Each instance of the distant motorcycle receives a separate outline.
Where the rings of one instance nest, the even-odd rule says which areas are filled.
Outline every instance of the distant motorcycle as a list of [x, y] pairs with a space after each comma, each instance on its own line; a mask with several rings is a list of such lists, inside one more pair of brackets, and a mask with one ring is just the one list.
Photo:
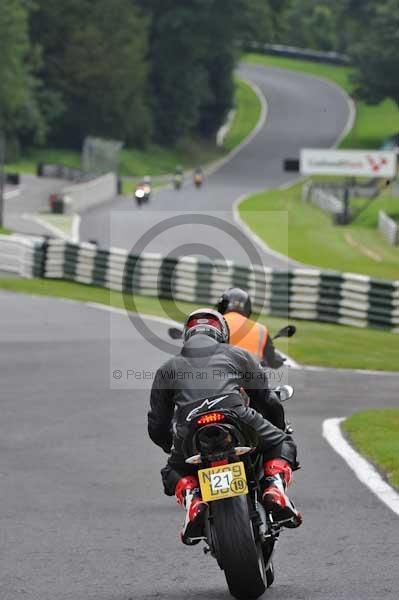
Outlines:
[[141, 207], [141, 205], [147, 201], [145, 192], [142, 186], [138, 186], [135, 191], [134, 196], [138, 206]]
[[180, 190], [183, 184], [183, 175], [181, 174], [175, 174], [173, 180], [173, 185], [175, 190]]
[[136, 187], [135, 194], [135, 198], [137, 203], [139, 207], [144, 203], [149, 202], [152, 192], [150, 178], [146, 176], [141, 183]]
[[194, 172], [193, 181], [196, 188], [200, 188], [203, 184], [204, 178], [203, 173], [201, 170], [197, 170]]

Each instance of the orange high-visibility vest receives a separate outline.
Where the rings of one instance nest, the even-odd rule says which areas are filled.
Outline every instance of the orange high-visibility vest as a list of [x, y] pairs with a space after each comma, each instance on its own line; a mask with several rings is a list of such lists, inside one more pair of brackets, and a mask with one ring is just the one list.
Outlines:
[[263, 359], [264, 355], [264, 351], [267, 341], [269, 333], [266, 327], [236, 312], [227, 312], [224, 316], [229, 326], [230, 332], [230, 344], [242, 348], [246, 350], [258, 358]]

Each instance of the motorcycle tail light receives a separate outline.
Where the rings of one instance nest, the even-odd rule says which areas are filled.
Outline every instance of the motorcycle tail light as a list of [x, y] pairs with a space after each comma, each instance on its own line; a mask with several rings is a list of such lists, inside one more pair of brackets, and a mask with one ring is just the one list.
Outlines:
[[223, 413], [213, 412], [215, 413], [209, 413], [204, 415], [197, 419], [197, 425], [204, 425], [221, 422], [225, 418]]

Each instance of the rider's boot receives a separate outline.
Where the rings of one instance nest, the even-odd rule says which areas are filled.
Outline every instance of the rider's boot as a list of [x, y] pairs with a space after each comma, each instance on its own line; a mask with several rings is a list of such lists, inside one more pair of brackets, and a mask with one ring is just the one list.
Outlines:
[[288, 462], [283, 459], [279, 458], [266, 461], [264, 464], [264, 479], [262, 480], [263, 488], [262, 502], [267, 512], [271, 512], [274, 522], [282, 522], [282, 525], [289, 528], [295, 528], [301, 525], [302, 521], [302, 515], [297, 510], [287, 495], [285, 490], [292, 480], [292, 470]]
[[202, 501], [198, 479], [194, 476], [187, 476], [179, 480], [176, 487], [175, 494], [178, 504], [182, 505], [186, 510], [186, 516], [181, 535], [182, 542], [187, 545], [196, 545], [200, 540], [194, 538], [200, 538], [203, 534], [203, 529], [206, 512], [208, 506], [206, 502]]

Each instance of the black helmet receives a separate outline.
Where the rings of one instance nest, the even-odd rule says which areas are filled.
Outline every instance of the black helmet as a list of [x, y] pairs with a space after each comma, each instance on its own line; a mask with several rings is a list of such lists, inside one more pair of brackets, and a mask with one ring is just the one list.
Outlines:
[[236, 312], [246, 317], [250, 317], [252, 310], [252, 303], [249, 294], [245, 291], [239, 288], [232, 288], [223, 293], [223, 294], [219, 300], [217, 307], [217, 309], [221, 314], [225, 314], [229, 312]]
[[228, 325], [222, 314], [212, 309], [204, 308], [195, 311], [189, 314], [184, 324], [183, 337], [184, 341], [186, 341], [196, 334], [202, 334], [207, 335], [215, 339], [221, 343], [229, 343], [229, 330]]

